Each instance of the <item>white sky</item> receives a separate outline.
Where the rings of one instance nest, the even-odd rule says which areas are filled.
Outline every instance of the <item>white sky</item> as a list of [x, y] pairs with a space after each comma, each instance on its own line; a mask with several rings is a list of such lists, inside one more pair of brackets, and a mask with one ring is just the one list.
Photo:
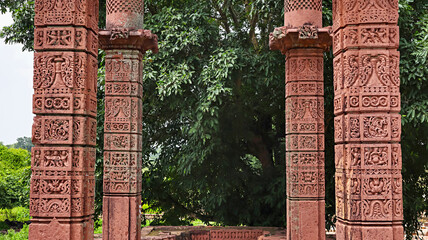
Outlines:
[[[33, 52], [22, 52], [22, 44], [7, 45], [0, 38], [0, 142], [7, 144], [15, 143], [17, 138], [25, 136], [31, 137], [31, 129], [33, 117], [32, 110], [32, 97], [33, 91], [32, 87], [33, 67]], [[10, 12], [3, 15], [0, 14], [0, 28], [10, 25], [13, 21]]]

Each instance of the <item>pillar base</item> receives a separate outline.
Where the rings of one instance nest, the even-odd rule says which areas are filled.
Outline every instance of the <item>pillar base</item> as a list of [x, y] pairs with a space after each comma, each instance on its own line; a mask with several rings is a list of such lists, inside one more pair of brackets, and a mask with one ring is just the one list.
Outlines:
[[141, 214], [140, 212], [141, 196], [104, 196], [103, 199], [103, 240], [141, 240]]
[[325, 200], [293, 200], [287, 199], [287, 240], [325, 240], [326, 233], [325, 232]]
[[70, 219], [66, 219], [64, 222], [62, 219], [55, 219], [51, 221], [41, 220], [32, 220], [32, 222], [29, 226], [29, 240], [37, 240], [42, 239], [51, 240], [62, 239], [85, 240], [90, 240], [94, 239], [93, 232], [93, 219], [89, 218], [89, 219], [80, 220], [76, 220], [76, 222], [70, 222]]
[[340, 220], [338, 220], [336, 224], [336, 238], [343, 240], [361, 240], [365, 239], [388, 240], [403, 240], [404, 238], [403, 226], [399, 223], [396, 225], [383, 225], [380, 222], [379, 225], [364, 225], [361, 223], [346, 223]]

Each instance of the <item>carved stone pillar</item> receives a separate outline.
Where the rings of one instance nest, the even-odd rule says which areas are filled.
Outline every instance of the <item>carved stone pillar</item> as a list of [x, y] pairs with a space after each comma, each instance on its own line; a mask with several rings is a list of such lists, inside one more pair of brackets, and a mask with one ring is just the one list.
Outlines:
[[143, 19], [143, 0], [107, 0], [107, 30], [100, 32], [100, 47], [106, 51], [105, 64], [105, 99], [104, 152], [104, 186], [103, 209], [103, 240], [137, 240], [141, 239], [141, 221], [140, 217], [141, 197], [141, 176], [142, 126], [142, 100], [143, 90], [142, 79], [143, 69], [142, 58], [148, 48], [157, 53], [157, 36], [146, 30], [141, 30]]
[[399, 41], [398, 20], [398, 0], [379, 1], [375, 0], [333, 0], [334, 56], [334, 87], [335, 93], [334, 108], [335, 142], [337, 239], [370, 239], [375, 240], [380, 239], [403, 240], [403, 226], [402, 225], [403, 215], [400, 138], [401, 134], [400, 102], [399, 54], [397, 50]]
[[35, 0], [34, 61], [34, 80], [33, 111], [36, 115], [34, 119], [32, 139], [35, 146], [32, 150], [32, 171], [30, 195], [30, 214], [32, 218], [29, 233], [29, 240], [48, 239], [93, 239], [94, 188], [95, 184], [94, 175], [96, 135], [96, 115], [97, 111], [96, 88], [97, 84], [98, 24], [98, 1], [90, 0], [69, 0], [66, 4], [61, 1]]
[[321, 0], [307, 0], [301, 1], [285, 0], [285, 27], [278, 28], [270, 35], [270, 49], [279, 50], [286, 56], [286, 146], [287, 198], [287, 240], [325, 240], [325, 193], [324, 148], [324, 96], [323, 73], [323, 51], [329, 48], [331, 44], [330, 28], [322, 28]]

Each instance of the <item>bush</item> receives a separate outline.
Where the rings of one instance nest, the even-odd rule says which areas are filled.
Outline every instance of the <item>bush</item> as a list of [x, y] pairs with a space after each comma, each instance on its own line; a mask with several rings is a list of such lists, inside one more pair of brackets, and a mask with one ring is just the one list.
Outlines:
[[29, 229], [28, 225], [24, 225], [20, 232], [15, 232], [14, 230], [10, 229], [6, 235], [0, 235], [0, 240], [24, 240], [28, 239], [29, 235]]
[[0, 194], [1, 192], [0, 205], [0, 209], [10, 209], [21, 206], [24, 207], [28, 207], [29, 201], [29, 184], [31, 173], [30, 167], [31, 163], [30, 154], [27, 150], [21, 149], [10, 149], [0, 144]]

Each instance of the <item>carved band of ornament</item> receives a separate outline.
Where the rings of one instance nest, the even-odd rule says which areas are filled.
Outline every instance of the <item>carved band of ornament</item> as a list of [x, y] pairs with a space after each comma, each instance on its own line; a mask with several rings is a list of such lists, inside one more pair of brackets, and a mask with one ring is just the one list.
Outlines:
[[104, 166], [107, 167], [133, 167], [140, 166], [141, 164], [142, 158], [141, 153], [133, 152], [132, 153], [128, 152], [113, 152], [105, 151], [104, 154]]
[[[288, 180], [287, 195], [289, 197], [311, 197], [324, 198], [325, 192], [325, 184], [320, 182], [316, 183], [296, 183], [292, 182], [292, 179], [286, 179]], [[293, 176], [290, 178], [294, 178], [298, 176]], [[309, 178], [311, 177], [307, 176], [305, 176]]]
[[333, 0], [333, 28], [336, 30], [341, 27], [348, 25], [354, 25], [362, 23], [368, 24], [371, 23], [377, 23], [381, 24], [390, 23], [398, 23], [398, 0], [347, 0], [343, 1], [339, 0]]
[[[142, 65], [139, 60], [135, 59], [106, 59], [106, 83], [117, 82], [129, 82], [142, 83]], [[122, 57], [120, 54], [118, 57]]]
[[128, 122], [137, 121], [142, 119], [142, 101], [140, 98], [126, 97], [118, 97], [120, 98], [114, 97], [106, 96], [105, 117], [107, 122]]
[[106, 83], [105, 88], [105, 94], [108, 95], [131, 96], [139, 97], [143, 96], [143, 86], [139, 83], [113, 83], [109, 82], [111, 83]]
[[118, 134], [106, 133], [104, 137], [104, 149], [106, 150], [110, 150], [114, 151], [116, 150], [137, 151], [141, 151], [142, 149], [142, 136], [138, 134]]
[[[342, 207], [339, 206], [337, 207], [338, 215], [344, 219], [355, 221], [389, 221], [392, 219], [396, 219], [398, 220], [402, 218], [402, 199], [369, 199], [363, 200], [357, 199], [344, 199], [340, 197], [337, 197], [338, 203], [342, 203]], [[343, 202], [345, 200], [348, 202], [348, 206], [346, 210], [343, 203]]]
[[33, 176], [31, 180], [31, 185], [30, 192], [33, 196], [37, 195], [39, 198], [48, 197], [53, 197], [50, 195], [62, 195], [75, 197], [84, 196], [94, 196], [95, 182], [94, 175], [90, 178], [86, 176], [75, 178], [59, 179], [55, 177], [49, 176], [45, 176], [35, 177]]
[[111, 30], [111, 33], [110, 40], [113, 41], [120, 38], [125, 39], [129, 38], [129, 32], [133, 29], [123, 28], [115, 28]]
[[96, 101], [96, 97], [94, 96], [82, 94], [34, 94], [33, 99], [33, 112], [37, 114], [48, 113], [74, 114], [84, 115], [88, 115], [94, 117], [96, 116], [96, 112], [97, 106]]
[[286, 100], [287, 111], [286, 112], [286, 120], [295, 120], [297, 121], [302, 120], [308, 120], [317, 121], [320, 119], [324, 119], [324, 98], [322, 97], [317, 98], [311, 97], [288, 97]]
[[311, 96], [323, 96], [324, 94], [324, 84], [321, 82], [302, 82], [304, 83], [296, 82], [291, 82], [286, 84], [286, 96], [302, 96], [306, 95]]
[[65, 25], [84, 26], [91, 29], [96, 32], [98, 31], [98, 21], [99, 1], [87, 0], [35, 0], [35, 13], [34, 22], [35, 26], [52, 25], [50, 26], [59, 25]]
[[334, 101], [334, 113], [337, 115], [343, 113], [353, 113], [360, 112], [358, 113], [381, 112], [400, 112], [400, 94], [379, 93], [376, 95], [360, 93], [359, 95], [351, 94], [336, 94]]
[[124, 182], [117, 182], [105, 179], [104, 181], [103, 188], [103, 192], [106, 193], [137, 193], [141, 192], [141, 182], [140, 180]]
[[96, 93], [97, 65], [97, 61], [94, 56], [78, 52], [73, 53], [67, 52], [48, 52], [50, 53], [43, 52], [43, 53], [34, 53], [34, 90], [45, 89], [51, 89], [47, 92], [56, 93], [70, 93], [70, 89], [85, 89], [92, 93]]
[[333, 51], [336, 56], [340, 51], [341, 51], [353, 48], [362, 48], [383, 47], [395, 49], [398, 48], [399, 40], [399, 31], [398, 26], [378, 25], [362, 25], [364, 26], [350, 27], [346, 27], [336, 32], [333, 38]]
[[94, 213], [94, 197], [74, 198], [66, 197], [68, 198], [44, 198], [30, 198], [30, 215], [34, 217], [61, 217], [82, 216]]
[[299, 39], [318, 39], [318, 30], [316, 26], [309, 24], [304, 24], [303, 26], [299, 28]]
[[286, 134], [290, 134], [297, 133], [295, 134], [302, 133], [312, 133], [316, 134], [317, 133], [319, 134], [324, 133], [324, 122], [320, 122], [316, 123], [313, 122], [307, 123], [298, 122], [296, 123], [292, 121], [287, 121], [286, 124]]
[[348, 51], [335, 57], [333, 64], [334, 72], [335, 70], [334, 81], [334, 85], [336, 92], [340, 89], [346, 89], [352, 87], [370, 87], [364, 90], [376, 90], [375, 87], [392, 87], [390, 91], [398, 92], [395, 87], [399, 87], [400, 83], [399, 70], [399, 53], [394, 50], [390, 51], [388, 50], [378, 50], [371, 54], [367, 54], [363, 51]]
[[32, 148], [32, 169], [59, 170], [70, 170], [81, 171], [85, 170], [89, 171], [95, 167], [95, 149], [91, 148], [86, 148], [78, 147], [74, 148], [70, 147], [39, 147], [37, 146]]
[[335, 117], [334, 123], [335, 129], [335, 143], [347, 142], [374, 141], [388, 142], [391, 141], [400, 141], [401, 133], [401, 115], [397, 114], [349, 114]]
[[287, 152], [286, 155], [286, 162], [287, 166], [290, 166], [295, 165], [301, 167], [323, 167], [325, 163], [325, 157], [323, 152]]
[[135, 167], [105, 167], [104, 170], [104, 175], [103, 177], [104, 181], [113, 182], [131, 182], [142, 181], [140, 180], [141, 174], [141, 168]]
[[324, 136], [323, 134], [297, 135], [291, 134], [286, 136], [286, 147], [287, 151], [323, 151], [324, 149]]
[[86, 177], [90, 176], [89, 177], [95, 176], [94, 175], [93, 169], [89, 169], [84, 171], [74, 170], [74, 169], [69, 171], [65, 170], [64, 171], [60, 170], [38, 170], [32, 169], [32, 176], [36, 176], [43, 177], [45, 176], [50, 177]]
[[46, 50], [50, 49], [67, 50], [84, 50], [96, 56], [98, 55], [98, 39], [96, 35], [91, 31], [86, 30], [85, 28], [63, 27], [56, 28], [35, 28], [35, 35], [34, 44], [35, 50]]
[[364, 170], [366, 174], [371, 174], [370, 171], [376, 170], [383, 171], [387, 170], [386, 174], [395, 174], [392, 170], [401, 169], [401, 149], [400, 144], [346, 144], [344, 145], [335, 145], [335, 152], [336, 166], [337, 168], [353, 170], [354, 169], [359, 169]]
[[96, 142], [96, 126], [97, 128], [96, 120], [92, 118], [76, 117], [47, 117], [37, 116], [34, 118], [33, 129], [33, 136], [32, 141], [36, 144], [75, 144], [88, 145], [95, 146]]

